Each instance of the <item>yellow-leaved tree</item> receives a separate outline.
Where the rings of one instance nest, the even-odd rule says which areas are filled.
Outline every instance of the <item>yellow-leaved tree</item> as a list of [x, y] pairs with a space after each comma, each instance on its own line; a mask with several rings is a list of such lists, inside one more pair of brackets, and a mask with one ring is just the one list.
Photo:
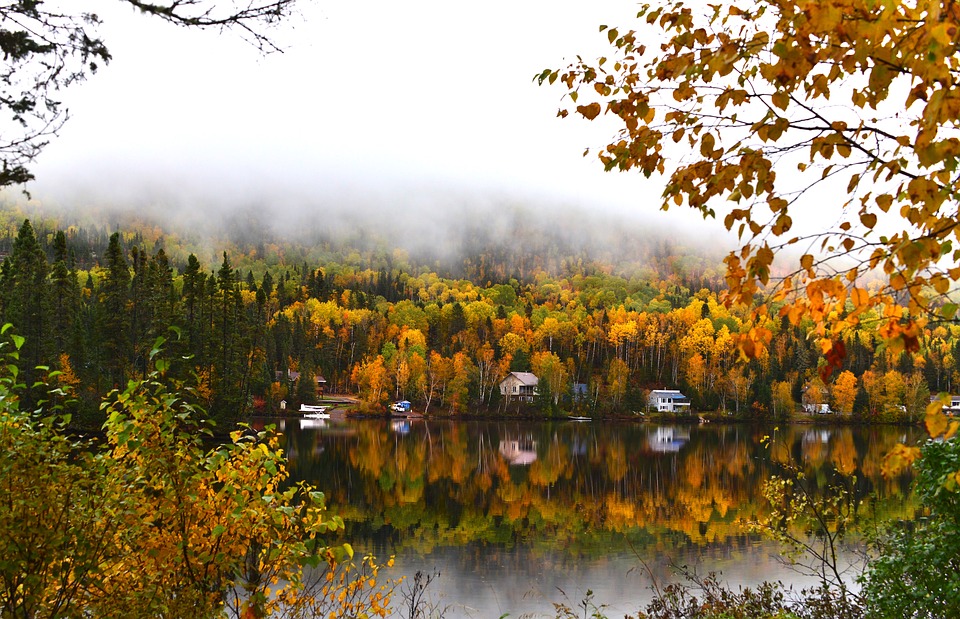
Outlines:
[[[960, 79], [960, 4], [937, 0], [792, 0], [736, 0], [713, 4], [686, 2], [643, 6], [628, 29], [600, 26], [611, 47], [609, 56], [592, 61], [581, 59], [563, 70], [547, 69], [535, 77], [541, 83], [561, 83], [568, 92], [560, 116], [578, 115], [590, 120], [604, 118], [616, 124], [616, 136], [596, 154], [606, 169], [664, 175], [662, 209], [685, 205], [720, 220], [740, 238], [740, 248], [726, 256], [727, 302], [752, 304], [759, 294], [766, 301], [755, 305], [753, 324], [737, 342], [745, 356], [756, 356], [771, 337], [764, 320], [775, 312], [795, 325], [810, 319], [826, 359], [823, 379], [840, 366], [845, 355], [842, 334], [870, 319], [890, 350], [916, 351], [925, 326], [958, 318], [956, 285], [960, 277], [960, 232], [956, 183], [960, 161], [960, 91], [955, 80]], [[936, 403], [927, 409], [927, 428], [933, 436], [952, 435], [957, 429]], [[910, 460], [918, 452], [903, 448], [892, 460]], [[799, 225], [805, 216], [818, 223], [812, 230]]]
[[[156, 356], [161, 340], [151, 355], [152, 369], [145, 377], [112, 394], [102, 405], [107, 414], [104, 444], [81, 441], [65, 429], [69, 420], [48, 399], [39, 410], [22, 410], [17, 362], [24, 339], [13, 334], [6, 340], [7, 325], [0, 334], [0, 449], [0, 490], [0, 617], [244, 617], [386, 617], [393, 582], [377, 582], [378, 565], [368, 556], [356, 567], [349, 544], [327, 544], [328, 534], [343, 528], [343, 522], [326, 511], [323, 494], [305, 483], [291, 483], [276, 435], [238, 430], [222, 445], [205, 446], [205, 423], [190, 390], [165, 377], [166, 362]], [[43, 379], [55, 393], [56, 375]]]

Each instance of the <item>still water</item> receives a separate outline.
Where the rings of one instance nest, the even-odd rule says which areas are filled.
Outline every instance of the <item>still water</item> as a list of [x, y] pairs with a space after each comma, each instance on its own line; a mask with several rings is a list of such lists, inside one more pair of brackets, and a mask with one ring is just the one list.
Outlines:
[[604, 422], [515, 422], [335, 419], [331, 420], [287, 420], [282, 426], [292, 477], [313, 483], [326, 493], [330, 508], [347, 522], [345, 536], [359, 552], [374, 552], [380, 559], [396, 556], [395, 577], [421, 571], [441, 574], [429, 592], [448, 618], [553, 617], [553, 602], [577, 606], [590, 590], [611, 618], [638, 611], [651, 596], [651, 586], [676, 579], [675, 566], [685, 565], [702, 574], [719, 571], [728, 583], [748, 585], [771, 579], [799, 585], [812, 584], [778, 561], [776, 545], [746, 531], [744, 524], [763, 514], [762, 483], [791, 463], [799, 465], [815, 487], [822, 488], [839, 473], [857, 475], [854, 490], [859, 521], [865, 526], [912, 513], [908, 478], [884, 479], [879, 472], [883, 455], [898, 442], [915, 443], [921, 436], [914, 428], [876, 427], [715, 425], [681, 426]]

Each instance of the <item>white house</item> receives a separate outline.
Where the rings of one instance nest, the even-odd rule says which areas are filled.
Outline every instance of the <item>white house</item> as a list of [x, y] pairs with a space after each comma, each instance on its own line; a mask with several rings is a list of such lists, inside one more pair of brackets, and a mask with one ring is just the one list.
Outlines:
[[499, 385], [501, 395], [505, 397], [507, 401], [515, 398], [525, 402], [532, 402], [538, 393], [537, 386], [539, 381], [537, 376], [528, 372], [511, 372]]
[[678, 390], [654, 390], [649, 393], [648, 402], [649, 406], [656, 409], [659, 412], [682, 413], [688, 413], [690, 409], [690, 404], [689, 399]]
[[[943, 406], [943, 410], [945, 414], [951, 415], [955, 415], [960, 413], [960, 395], [950, 395], [950, 402], [949, 406]], [[938, 399], [939, 395], [931, 395], [930, 400], [932, 402]]]

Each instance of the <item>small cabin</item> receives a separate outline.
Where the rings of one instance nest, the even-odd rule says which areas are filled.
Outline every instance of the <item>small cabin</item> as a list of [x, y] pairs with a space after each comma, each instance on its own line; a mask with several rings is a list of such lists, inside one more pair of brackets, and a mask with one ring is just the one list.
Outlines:
[[533, 402], [538, 393], [538, 384], [539, 380], [537, 376], [528, 372], [511, 372], [499, 385], [501, 395], [508, 401], [512, 399], [517, 399], [523, 402]]

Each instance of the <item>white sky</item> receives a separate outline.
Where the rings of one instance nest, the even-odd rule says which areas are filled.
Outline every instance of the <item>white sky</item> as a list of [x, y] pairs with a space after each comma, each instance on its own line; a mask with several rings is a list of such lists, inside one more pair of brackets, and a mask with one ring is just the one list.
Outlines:
[[[584, 147], [603, 145], [611, 133], [596, 122], [555, 118], [563, 88], [537, 86], [531, 78], [546, 67], [561, 68], [578, 53], [593, 58], [605, 52], [606, 38], [598, 33], [599, 24], [631, 24], [638, 5], [620, 0], [489, 0], [481, 4], [444, 0], [327, 0], [303, 5], [303, 15], [274, 34], [286, 52], [263, 56], [233, 33], [187, 31], [137, 14], [114, 0], [85, 0], [104, 20], [101, 32], [114, 58], [107, 68], [65, 94], [73, 117], [33, 168], [38, 180], [28, 188], [40, 200], [63, 205], [108, 200], [178, 200], [198, 209], [211, 202], [291, 201], [308, 207], [329, 200], [388, 203], [398, 209], [411, 206], [411, 194], [479, 196], [487, 201], [505, 200], [657, 214], [660, 186], [637, 175], [606, 174], [593, 156], [582, 158]], [[696, 226], [700, 216], [675, 210], [658, 216], [663, 223], [677, 219]]]

